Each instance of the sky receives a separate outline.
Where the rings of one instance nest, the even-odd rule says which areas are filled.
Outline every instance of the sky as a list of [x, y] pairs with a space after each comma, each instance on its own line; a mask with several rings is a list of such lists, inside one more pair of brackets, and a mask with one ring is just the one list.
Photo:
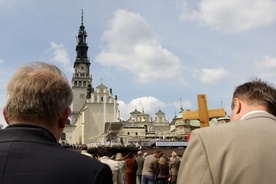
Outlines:
[[[198, 110], [197, 94], [206, 94], [208, 109], [225, 108], [227, 115], [230, 115], [232, 94], [236, 86], [248, 81], [255, 77], [276, 84], [276, 0], [270, 0], [128, 0], [0, 0], [0, 112], [5, 104], [5, 89], [8, 83], [16, 69], [30, 62], [37, 61], [44, 61], [58, 66], [66, 75], [70, 83], [73, 75], [73, 66], [76, 55], [75, 48], [77, 44], [76, 39], [81, 21], [81, 15], [82, 9], [84, 18], [83, 23], [88, 34], [87, 41], [89, 47], [88, 54], [91, 64], [90, 69], [93, 79], [92, 84], [94, 88], [102, 83], [113, 91], [117, 95], [122, 120], [126, 120], [130, 117], [130, 113], [136, 109], [147, 114], [154, 118], [157, 111], [162, 110], [170, 122], [179, 112], [181, 107], [185, 110]], [[0, 119], [0, 124], [6, 125], [1, 112]]]

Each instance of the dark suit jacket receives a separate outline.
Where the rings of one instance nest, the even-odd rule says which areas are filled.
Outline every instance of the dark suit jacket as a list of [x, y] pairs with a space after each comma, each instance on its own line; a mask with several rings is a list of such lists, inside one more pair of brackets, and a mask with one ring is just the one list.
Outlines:
[[108, 165], [102, 163], [96, 160], [76, 152], [68, 150], [58, 145], [53, 135], [48, 131], [42, 128], [28, 125], [12, 125], [0, 131], [0, 184], [95, 184], [104, 183], [112, 184], [112, 172]]
[[190, 184], [271, 184], [276, 182], [276, 117], [268, 113], [262, 112], [257, 112], [245, 116], [243, 120], [230, 123], [213, 127], [203, 128], [193, 131], [191, 135], [191, 139], [181, 161], [181, 165], [179, 170], [177, 183], [181, 184], [185, 183]]

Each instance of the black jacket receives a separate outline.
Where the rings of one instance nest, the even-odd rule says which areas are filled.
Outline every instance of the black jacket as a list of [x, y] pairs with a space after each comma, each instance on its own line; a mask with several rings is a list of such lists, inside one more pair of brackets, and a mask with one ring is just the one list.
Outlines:
[[0, 184], [97, 184], [103, 183], [106, 184], [112, 184], [112, 173], [109, 166], [98, 161], [76, 152], [68, 150], [58, 145], [53, 135], [45, 129], [38, 127], [27, 125], [12, 125], [0, 131]]

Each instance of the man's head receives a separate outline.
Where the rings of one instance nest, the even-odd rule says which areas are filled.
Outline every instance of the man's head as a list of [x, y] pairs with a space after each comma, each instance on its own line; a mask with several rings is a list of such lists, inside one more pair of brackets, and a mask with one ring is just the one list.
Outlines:
[[247, 113], [254, 110], [259, 110], [266, 111], [276, 116], [276, 89], [273, 85], [266, 82], [262, 81], [259, 79], [253, 79], [252, 81], [244, 83], [236, 88], [233, 94], [233, 96], [231, 108], [232, 108], [231, 121], [238, 120], [239, 120]]
[[[4, 116], [8, 124], [18, 124], [16, 123], [32, 124], [45, 127], [46, 128], [59, 127], [63, 129], [67, 121], [67, 119], [70, 114], [70, 106], [72, 102], [73, 96], [72, 90], [65, 76], [56, 66], [42, 62], [34, 62], [19, 69], [12, 77], [7, 87], [7, 97], [6, 104], [4, 108]], [[57, 133], [56, 131], [51, 133]]]
[[177, 154], [174, 150], [171, 154], [172, 157], [175, 158], [177, 157]]
[[118, 161], [122, 161], [123, 159], [122, 153], [118, 152], [115, 157], [115, 160]]
[[142, 156], [142, 151], [138, 151], [137, 154], [137, 156]]

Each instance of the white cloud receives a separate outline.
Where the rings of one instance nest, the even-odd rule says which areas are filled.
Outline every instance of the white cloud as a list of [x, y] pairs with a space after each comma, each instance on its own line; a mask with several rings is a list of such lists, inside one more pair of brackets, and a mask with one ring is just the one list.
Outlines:
[[115, 12], [115, 18], [110, 22], [111, 26], [111, 29], [104, 32], [102, 39], [106, 44], [106, 45], [102, 52], [96, 57], [96, 61], [105, 66], [114, 66], [118, 69], [128, 72], [135, 76], [135, 79], [139, 82], [151, 82], [160, 79], [166, 79], [174, 77], [180, 74], [182, 67], [180, 63], [180, 59], [168, 50], [162, 47], [155, 35], [150, 29], [149, 25], [141, 15], [121, 9]]
[[234, 33], [242, 31], [248, 30], [262, 26], [266, 26], [276, 22], [276, 0], [225, 0], [221, 1], [215, 0], [201, 0], [198, 4], [198, 10], [194, 10], [189, 7], [187, 0], [180, 1], [182, 13], [180, 19], [184, 21], [194, 21], [199, 22], [204, 25], [210, 27], [215, 30], [220, 31], [224, 33]]
[[276, 58], [272, 58], [268, 56], [264, 56], [263, 59], [255, 63], [256, 68], [263, 69], [270, 69], [275, 70], [276, 68]]
[[5, 63], [3, 59], [0, 58], [0, 64], [1, 64]]
[[270, 56], [265, 56], [259, 61], [255, 62], [255, 66], [257, 69], [262, 71], [261, 76], [263, 78], [270, 78], [275, 76], [276, 64], [276, 58], [268, 57]]
[[58, 44], [54, 42], [52, 42], [51, 41], [50, 46], [51, 44], [50, 51], [52, 51], [52, 58], [49, 60], [52, 61], [57, 62], [62, 64], [64, 68], [68, 71], [73, 72], [73, 69], [71, 65], [70, 64], [70, 60], [67, 52], [66, 51], [66, 50], [63, 44]]
[[209, 69], [205, 68], [200, 70], [196, 69], [194, 70], [193, 77], [194, 77], [198, 79], [203, 83], [215, 83], [220, 80], [229, 76], [230, 74], [231, 73], [223, 68], [219, 68]]
[[128, 104], [127, 104], [123, 101], [118, 100], [121, 117], [122, 120], [128, 120], [126, 119], [130, 118], [130, 112], [134, 111], [136, 109], [141, 112], [145, 111], [144, 112], [145, 114], [149, 114], [153, 119], [155, 117], [155, 113], [158, 112], [159, 108], [161, 111], [166, 105], [165, 103], [161, 101], [156, 98], [151, 96], [146, 96], [148, 97], [142, 97], [134, 99]]

